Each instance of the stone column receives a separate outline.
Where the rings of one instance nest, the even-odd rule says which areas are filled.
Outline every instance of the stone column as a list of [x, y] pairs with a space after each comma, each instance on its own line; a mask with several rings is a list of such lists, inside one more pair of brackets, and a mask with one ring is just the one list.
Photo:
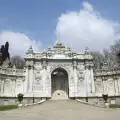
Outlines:
[[4, 79], [2, 79], [1, 88], [1, 93], [4, 93]]
[[118, 78], [116, 77], [113, 78], [114, 81], [115, 93], [117, 96], [119, 91], [118, 84]]
[[34, 67], [32, 65], [29, 70], [29, 79], [28, 88], [28, 92], [32, 92], [32, 87], [33, 85], [32, 86], [33, 82], [33, 76], [34, 72], [33, 74], [34, 69], [33, 71]]
[[28, 91], [28, 87], [29, 75], [29, 71], [27, 66], [26, 65], [25, 75], [24, 88], [24, 93], [27, 93]]
[[120, 92], [120, 79], [119, 77], [117, 81], [118, 82], [119, 94]]
[[94, 81], [93, 70], [92, 65], [90, 71], [91, 72], [91, 76], [92, 88], [92, 93], [96, 92], [95, 91], [95, 85]]
[[0, 94], [1, 92], [2, 81], [0, 77], [0, 79]]
[[107, 94], [108, 93], [107, 88], [107, 79], [103, 77], [102, 76], [103, 84], [103, 94]]
[[45, 98], [47, 94], [46, 92], [47, 92], [46, 88], [47, 90], [46, 85], [47, 73], [47, 59], [45, 57], [42, 62], [43, 73], [42, 77], [43, 81], [43, 91]]
[[85, 85], [86, 89], [86, 98], [88, 95], [88, 74], [87, 76], [88, 72], [88, 69], [86, 65], [85, 67], [85, 79], [86, 87]]
[[74, 93], [76, 94], [74, 94], [76, 97], [77, 89], [77, 71], [75, 67], [74, 72], [74, 86], [75, 84], [74, 89]]
[[14, 96], [15, 92], [15, 86], [16, 88], [15, 83], [15, 79], [13, 79], [12, 82], [12, 93]]
[[86, 66], [86, 79], [87, 87], [86, 85], [87, 89], [87, 92], [90, 93], [92, 92], [92, 84], [91, 73], [90, 66]]
[[77, 79], [78, 81], [77, 74], [77, 69], [76, 71], [77, 67], [77, 62], [75, 58], [73, 61], [73, 66], [74, 78], [74, 97], [76, 97], [77, 93]]

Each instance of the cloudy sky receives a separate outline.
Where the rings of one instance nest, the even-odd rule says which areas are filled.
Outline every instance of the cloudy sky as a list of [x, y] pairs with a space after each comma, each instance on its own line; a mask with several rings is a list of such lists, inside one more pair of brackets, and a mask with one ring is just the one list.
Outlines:
[[120, 38], [120, 0], [18, 0], [0, 0], [0, 45], [6, 43], [4, 42], [9, 41], [10, 45], [10, 51], [11, 55], [19, 55], [24, 56], [28, 48], [32, 45], [35, 51], [40, 51], [47, 47], [49, 44], [53, 45], [58, 38], [59, 40], [65, 44], [70, 46], [76, 51], [84, 51], [86, 45], [91, 50], [95, 50], [100, 51], [105, 48], [109, 48], [110, 45], [114, 44], [114, 41]]

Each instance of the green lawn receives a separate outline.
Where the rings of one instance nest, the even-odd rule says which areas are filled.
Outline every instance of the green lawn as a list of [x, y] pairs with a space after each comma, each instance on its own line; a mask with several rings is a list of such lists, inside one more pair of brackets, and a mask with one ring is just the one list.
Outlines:
[[4, 106], [0, 106], [0, 111], [9, 110], [18, 108], [18, 105], [2, 105]]
[[111, 108], [120, 108], [120, 104], [112, 104], [108, 106]]

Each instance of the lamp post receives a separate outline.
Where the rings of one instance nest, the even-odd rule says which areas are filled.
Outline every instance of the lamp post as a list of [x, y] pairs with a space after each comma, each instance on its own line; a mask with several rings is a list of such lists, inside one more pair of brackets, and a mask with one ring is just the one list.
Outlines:
[[34, 93], [33, 95], [33, 104], [34, 102]]

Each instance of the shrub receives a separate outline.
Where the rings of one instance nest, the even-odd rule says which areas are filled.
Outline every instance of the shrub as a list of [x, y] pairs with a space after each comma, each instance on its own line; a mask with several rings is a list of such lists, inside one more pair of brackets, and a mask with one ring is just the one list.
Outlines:
[[0, 111], [9, 110], [18, 108], [18, 105], [2, 105], [4, 106], [0, 106]]
[[120, 108], [120, 104], [112, 104], [108, 106], [111, 108]]

